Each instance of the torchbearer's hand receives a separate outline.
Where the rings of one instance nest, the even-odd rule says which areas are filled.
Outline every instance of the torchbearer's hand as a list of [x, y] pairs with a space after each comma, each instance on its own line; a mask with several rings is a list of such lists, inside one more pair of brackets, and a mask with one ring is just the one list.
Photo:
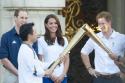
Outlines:
[[51, 67], [49, 70], [48, 68], [45, 72], [45, 76], [50, 76], [53, 72], [54, 71]]
[[64, 62], [67, 56], [65, 55], [60, 54], [59, 60], [60, 58], [60, 63]]

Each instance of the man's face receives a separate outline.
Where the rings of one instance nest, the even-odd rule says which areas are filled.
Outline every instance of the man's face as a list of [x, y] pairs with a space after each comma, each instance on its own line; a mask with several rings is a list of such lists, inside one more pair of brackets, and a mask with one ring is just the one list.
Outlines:
[[31, 41], [34, 42], [37, 40], [37, 34], [35, 29], [34, 28], [33, 26], [33, 33], [30, 38], [31, 38]]
[[17, 27], [19, 28], [21, 25], [26, 23], [28, 18], [28, 15], [26, 11], [21, 11], [19, 12], [17, 17], [15, 17], [15, 22]]
[[102, 32], [104, 33], [109, 32], [109, 30], [111, 27], [111, 21], [108, 22], [105, 18], [100, 18], [96, 21], [98, 21], [98, 25]]

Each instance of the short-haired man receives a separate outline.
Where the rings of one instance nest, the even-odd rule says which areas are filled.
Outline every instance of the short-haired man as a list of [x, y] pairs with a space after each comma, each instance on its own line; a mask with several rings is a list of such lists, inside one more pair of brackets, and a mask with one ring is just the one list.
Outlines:
[[33, 43], [37, 40], [37, 35], [35, 30], [34, 29], [34, 23], [27, 23], [23, 25], [22, 25], [20, 29], [20, 36], [23, 42], [20, 47], [18, 55], [18, 71], [19, 79], [19, 83], [42, 83], [42, 78], [44, 75], [48, 75], [52, 73], [52, 70], [50, 69], [45, 71], [45, 67], [46, 65], [42, 62], [39, 60], [38, 59], [37, 55], [33, 48], [32, 47]]
[[[122, 81], [120, 77], [120, 69], [118, 67], [114, 62], [114, 60], [118, 60], [118, 56], [124, 57], [122, 56], [124, 56], [125, 46], [125, 35], [119, 33], [114, 30], [111, 25], [112, 25], [112, 17], [110, 13], [105, 11], [102, 12], [101, 12], [97, 15], [96, 19], [98, 23], [98, 25], [101, 29], [101, 32], [96, 35], [99, 36], [99, 37], [110, 50], [114, 53], [109, 56], [100, 46], [99, 46], [90, 38], [84, 46], [81, 51], [81, 55], [83, 62], [89, 73], [91, 75], [95, 77], [93, 83], [122, 83]], [[95, 51], [95, 60], [94, 58], [95, 69], [93, 68], [92, 67], [90, 63], [89, 56], [88, 58], [89, 53], [93, 51], [94, 49]], [[110, 57], [111, 55], [111, 59]]]
[[17, 76], [18, 78], [18, 70], [17, 72], [18, 67], [17, 58], [19, 49], [22, 42], [22, 41], [19, 35], [20, 26], [23, 24], [27, 23], [28, 15], [26, 10], [24, 9], [17, 9], [16, 11], [15, 9], [14, 18], [15, 26], [9, 31], [3, 34], [1, 40], [1, 47], [4, 52], [3, 54], [0, 50], [0, 55], [6, 56], [8, 57], [2, 60], [1, 61], [5, 69], [4, 80], [3, 78], [4, 83], [18, 83]]

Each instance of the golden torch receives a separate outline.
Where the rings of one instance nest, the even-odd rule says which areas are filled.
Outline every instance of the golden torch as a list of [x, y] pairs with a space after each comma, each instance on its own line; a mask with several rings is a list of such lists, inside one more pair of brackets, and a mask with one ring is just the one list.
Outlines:
[[109, 55], [112, 54], [112, 51], [107, 47], [106, 46], [101, 40], [94, 32], [87, 23], [86, 26], [84, 29], [87, 33], [87, 35], [93, 39], [98, 45], [106, 51]]
[[[64, 50], [61, 54], [60, 57], [62, 57], [66, 56], [66, 53], [67, 55], [70, 51], [80, 40], [86, 33], [86, 31], [84, 31], [84, 27], [85, 28], [87, 24], [84, 24], [73, 37], [66, 48]], [[52, 68], [54, 70], [57, 65], [60, 64], [61, 59], [59, 58], [51, 64], [48, 68]]]
[[[101, 40], [94, 32], [90, 27], [88, 24], [84, 24], [78, 31], [75, 35], [71, 40], [68, 45], [64, 50], [60, 56], [61, 57], [66, 56], [66, 54], [68, 54], [73, 47], [77, 44], [84, 35], [88, 35], [90, 37], [103, 49], [108, 53], [111, 58], [112, 58], [111, 55], [112, 54], [114, 53], [107, 47], [106, 46]], [[60, 64], [61, 59], [59, 58], [51, 64], [48, 68], [50, 68], [54, 70], [58, 64]], [[123, 64], [115, 64], [118, 65], [118, 66], [121, 71], [121, 72], [125, 72], [125, 65]]]

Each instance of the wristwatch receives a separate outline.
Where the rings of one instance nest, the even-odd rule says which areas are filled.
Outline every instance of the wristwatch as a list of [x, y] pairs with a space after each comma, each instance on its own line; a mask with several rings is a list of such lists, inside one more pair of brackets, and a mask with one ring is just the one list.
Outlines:
[[118, 63], [119, 62], [121, 57], [120, 54], [117, 58]]

